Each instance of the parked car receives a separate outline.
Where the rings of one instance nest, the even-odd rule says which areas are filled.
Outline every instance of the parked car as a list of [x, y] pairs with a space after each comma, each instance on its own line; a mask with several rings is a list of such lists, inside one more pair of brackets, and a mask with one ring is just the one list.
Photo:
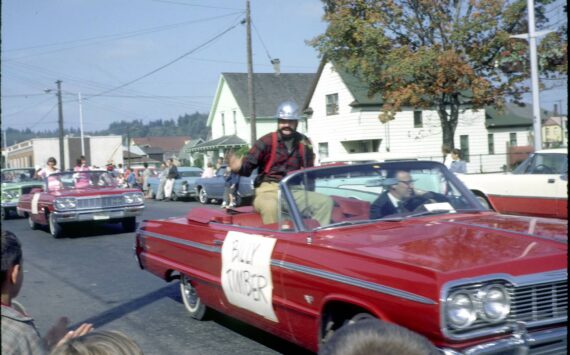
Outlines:
[[538, 151], [532, 154], [511, 173], [487, 174], [463, 174], [459, 177], [473, 193], [478, 196], [485, 206], [501, 213], [568, 219], [568, 154], [566, 149], [549, 149]]
[[[214, 177], [208, 178], [200, 178], [195, 181], [196, 194], [199, 201], [203, 204], [208, 204], [213, 200], [222, 201], [225, 187], [225, 182], [224, 173], [226, 169], [227, 165], [222, 165], [216, 172]], [[254, 171], [250, 177], [241, 176], [236, 198], [236, 205], [239, 206], [248, 201], [248, 202], [254, 197], [254, 181], [258, 171]]]
[[50, 175], [45, 180], [42, 188], [34, 188], [27, 194], [21, 196], [17, 206], [18, 216], [27, 217], [31, 228], [35, 229], [43, 225], [47, 225], [53, 237], [58, 238], [64, 235], [64, 227], [72, 223], [81, 223], [85, 224], [98, 223], [121, 223], [125, 232], [133, 232], [136, 228], [136, 216], [140, 216], [144, 208], [144, 196], [138, 189], [118, 188], [112, 175], [106, 171], [86, 171], [78, 172], [68, 171]]
[[[334, 337], [338, 330], [364, 319], [376, 318], [392, 329], [402, 327], [428, 338], [443, 354], [502, 354], [528, 351], [555, 354], [567, 352], [567, 244], [568, 222], [564, 220], [504, 215], [485, 209], [471, 192], [442, 163], [423, 161], [396, 162], [327, 166], [293, 172], [280, 182], [278, 223], [266, 225], [250, 205], [230, 210], [193, 208], [183, 217], [144, 221], [136, 234], [135, 251], [141, 268], [167, 281], [179, 279], [182, 301], [190, 316], [202, 320], [212, 308], [314, 351]], [[371, 205], [388, 187], [397, 184], [414, 187], [415, 194], [405, 201], [409, 211], [370, 219]], [[310, 190], [328, 196], [333, 202], [330, 223], [316, 221], [312, 209], [304, 204]], [[391, 177], [397, 171], [409, 171], [412, 180], [402, 181]], [[371, 187], [365, 192], [360, 185]], [[340, 177], [343, 183], [334, 183]]]
[[[195, 181], [200, 178], [203, 171], [201, 168], [195, 167], [179, 167], [177, 168], [180, 178], [175, 180], [171, 197], [171, 199], [175, 201], [181, 198], [197, 198]], [[156, 198], [158, 187], [160, 183], [159, 175], [157, 174], [148, 179], [152, 193], [152, 197]]]
[[22, 195], [30, 192], [32, 188], [42, 187], [44, 185], [41, 181], [34, 179], [35, 172], [35, 168], [15, 168], [13, 169], [2, 169], [1, 176], [1, 187], [2, 191], [1, 210], [1, 218], [3, 219], [17, 215], [16, 210], [17, 204], [20, 197]]

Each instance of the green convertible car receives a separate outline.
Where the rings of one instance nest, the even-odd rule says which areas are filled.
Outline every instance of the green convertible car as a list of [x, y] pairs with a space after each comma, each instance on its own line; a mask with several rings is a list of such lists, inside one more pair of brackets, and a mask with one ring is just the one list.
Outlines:
[[32, 188], [42, 188], [44, 183], [40, 180], [35, 180], [34, 178], [35, 168], [15, 168], [13, 169], [2, 169], [1, 174], [1, 193], [2, 197], [1, 202], [1, 216], [2, 220], [11, 216], [17, 216], [16, 207], [21, 195], [29, 193]]

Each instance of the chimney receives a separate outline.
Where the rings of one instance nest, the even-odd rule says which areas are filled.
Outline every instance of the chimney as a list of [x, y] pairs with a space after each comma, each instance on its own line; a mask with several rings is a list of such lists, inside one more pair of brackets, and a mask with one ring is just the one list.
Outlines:
[[277, 77], [280, 73], [280, 59], [276, 58], [275, 59], [271, 59], [271, 63], [273, 66], [275, 73], [275, 74]]

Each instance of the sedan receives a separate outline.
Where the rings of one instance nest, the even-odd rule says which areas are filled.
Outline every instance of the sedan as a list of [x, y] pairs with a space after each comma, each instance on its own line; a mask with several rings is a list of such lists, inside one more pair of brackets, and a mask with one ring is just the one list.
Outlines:
[[568, 180], [568, 155], [566, 149], [549, 149], [538, 151], [532, 154], [511, 173], [497, 174], [459, 174], [458, 176], [473, 193], [478, 196], [482, 203], [489, 208], [501, 213], [568, 219], [568, 194], [567, 190]]
[[[200, 178], [203, 171], [201, 168], [195, 167], [178, 167], [179, 178], [175, 180], [171, 197], [171, 199], [175, 201], [181, 198], [196, 198], [196, 180]], [[148, 183], [152, 192], [152, 197], [156, 199], [158, 188], [160, 185], [160, 180], [158, 175], [148, 178]]]
[[[195, 183], [196, 189], [196, 194], [200, 203], [206, 204], [214, 200], [222, 201], [224, 197], [225, 183], [224, 174], [226, 170], [227, 166], [223, 164], [216, 172], [214, 177], [197, 179]], [[254, 193], [254, 182], [257, 175], [257, 171], [254, 171], [250, 177], [240, 177], [240, 180], [236, 198], [236, 205], [239, 206], [246, 202], [244, 200], [252, 200]]]
[[1, 209], [1, 215], [2, 219], [17, 215], [16, 213], [17, 204], [20, 196], [29, 193], [34, 188], [39, 188], [43, 187], [43, 182], [38, 180], [34, 179], [35, 172], [35, 168], [16, 168], [14, 169], [3, 169], [1, 175], [1, 186], [2, 190]]

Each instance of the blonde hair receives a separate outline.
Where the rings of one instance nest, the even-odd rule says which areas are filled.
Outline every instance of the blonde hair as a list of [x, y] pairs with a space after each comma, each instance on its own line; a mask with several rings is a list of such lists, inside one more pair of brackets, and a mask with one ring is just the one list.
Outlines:
[[135, 341], [123, 333], [118, 331], [102, 330], [96, 330], [79, 337], [73, 338], [58, 346], [49, 354], [52, 355], [136, 355], [142, 355], [143, 353], [141, 349]]

